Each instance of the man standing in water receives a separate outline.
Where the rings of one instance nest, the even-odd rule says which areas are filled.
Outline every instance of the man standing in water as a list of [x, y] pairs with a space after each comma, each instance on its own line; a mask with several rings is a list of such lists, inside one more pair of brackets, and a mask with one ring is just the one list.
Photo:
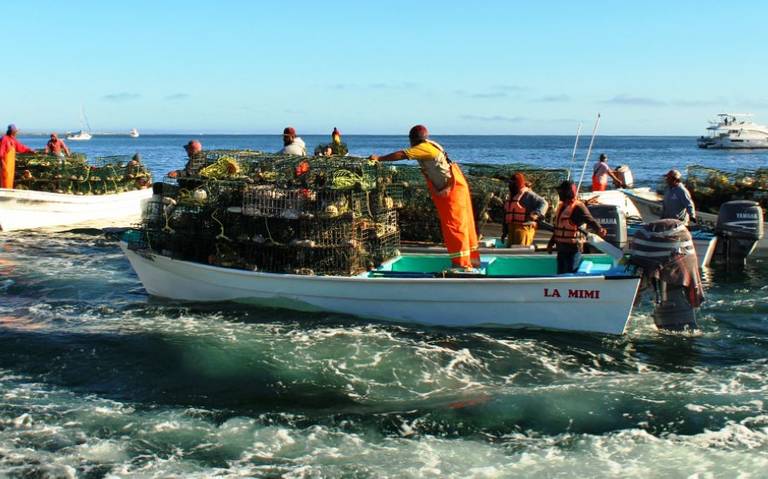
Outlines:
[[672, 169], [664, 176], [668, 187], [663, 198], [661, 219], [669, 218], [676, 219], [683, 221], [686, 225], [690, 222], [696, 223], [697, 221], [694, 203], [689, 192], [682, 183], [682, 176], [679, 171]]
[[469, 186], [459, 167], [451, 161], [442, 146], [430, 140], [427, 128], [422, 125], [416, 125], [409, 132], [410, 147], [383, 156], [371, 155], [371, 161], [396, 161], [408, 159], [416, 160], [425, 177], [428, 189], [439, 216], [443, 238], [454, 268], [465, 270], [472, 270], [480, 265], [477, 236]]
[[5, 188], [12, 189], [14, 186], [14, 181], [16, 158], [16, 154], [32, 153], [35, 151], [16, 140], [18, 129], [14, 124], [10, 124], [5, 135], [0, 140], [0, 188]]

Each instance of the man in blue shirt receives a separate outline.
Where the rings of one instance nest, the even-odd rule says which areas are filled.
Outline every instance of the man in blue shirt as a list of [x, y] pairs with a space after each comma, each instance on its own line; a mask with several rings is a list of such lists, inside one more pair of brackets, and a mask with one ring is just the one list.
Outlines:
[[677, 170], [670, 170], [665, 176], [668, 187], [663, 197], [662, 210], [661, 215], [662, 219], [669, 218], [681, 220], [687, 225], [689, 221], [695, 223], [697, 222], [695, 208], [693, 201], [689, 192], [682, 183], [682, 174]]

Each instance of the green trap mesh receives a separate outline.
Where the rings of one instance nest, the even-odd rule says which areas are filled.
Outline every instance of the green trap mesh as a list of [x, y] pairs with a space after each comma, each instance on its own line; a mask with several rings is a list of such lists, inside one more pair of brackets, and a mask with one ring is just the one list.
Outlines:
[[141, 162], [138, 156], [122, 156], [100, 157], [88, 163], [85, 155], [75, 154], [68, 157], [61, 157], [41, 154], [17, 155], [15, 183], [17, 189], [81, 195], [95, 195], [112, 194], [146, 188], [151, 185], [151, 174]]

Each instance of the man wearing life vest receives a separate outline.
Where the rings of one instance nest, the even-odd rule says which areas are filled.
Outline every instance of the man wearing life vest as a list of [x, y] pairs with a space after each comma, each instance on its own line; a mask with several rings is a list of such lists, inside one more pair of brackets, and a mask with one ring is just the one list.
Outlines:
[[16, 138], [18, 130], [14, 124], [8, 126], [6, 134], [0, 140], [0, 188], [5, 188], [12, 189], [14, 186], [14, 181], [16, 158], [16, 154], [34, 153], [34, 151], [17, 140]]
[[593, 168], [592, 185], [592, 191], [595, 192], [607, 190], [609, 177], [613, 179], [615, 183], [623, 188], [626, 186], [616, 173], [610, 168], [607, 162], [607, 157], [605, 154], [601, 154], [598, 161]]
[[581, 255], [585, 239], [584, 234], [580, 231], [585, 224], [603, 238], [608, 232], [594, 219], [585, 205], [578, 198], [576, 185], [570, 181], [565, 181], [558, 188], [558, 194], [560, 202], [555, 214], [553, 235], [547, 246], [547, 250], [551, 255], [553, 248], [557, 248], [557, 274], [575, 273], [581, 262]]
[[530, 246], [533, 242], [537, 225], [537, 220], [545, 215], [549, 205], [546, 200], [528, 188], [525, 176], [521, 173], [515, 173], [509, 183], [509, 196], [504, 203], [505, 217], [502, 227], [502, 242], [506, 239], [505, 246]]
[[427, 128], [422, 125], [416, 125], [409, 132], [410, 147], [384, 156], [371, 155], [369, 159], [373, 161], [396, 161], [410, 159], [417, 161], [426, 180], [427, 186], [440, 219], [442, 235], [454, 268], [465, 270], [472, 270], [480, 265], [477, 236], [469, 186], [459, 167], [449, 159], [443, 147], [430, 139]]

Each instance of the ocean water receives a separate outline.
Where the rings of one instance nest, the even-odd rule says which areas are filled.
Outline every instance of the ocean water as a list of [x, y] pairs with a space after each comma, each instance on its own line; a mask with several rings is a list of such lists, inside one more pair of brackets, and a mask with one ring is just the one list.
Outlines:
[[[94, 230], [77, 230], [55, 234], [25, 232], [0, 235], [0, 477], [19, 478], [216, 477], [320, 478], [687, 477], [767, 477], [768, 449], [768, 264], [758, 260], [743, 268], [705, 270], [707, 300], [699, 314], [701, 330], [692, 334], [661, 333], [653, 328], [648, 298], [633, 313], [628, 335], [615, 336], [537, 331], [461, 330], [385, 324], [329, 314], [309, 314], [222, 304], [179, 304], [148, 297], [115, 244]], [[617, 163], [629, 163], [642, 179], [652, 183], [666, 168], [698, 163], [736, 168], [766, 165], [768, 154], [697, 151], [691, 138], [609, 138], [599, 139], [597, 152], [605, 151]], [[457, 161], [518, 162], [560, 166], [570, 160], [571, 139], [563, 137], [450, 137], [442, 140]], [[139, 152], [157, 174], [183, 165], [180, 136], [129, 138], [98, 138], [74, 148], [92, 155]], [[206, 147], [249, 147], [276, 151], [280, 137], [220, 137], [201, 137]], [[402, 146], [402, 137], [347, 137], [354, 153], [384, 152]]]

